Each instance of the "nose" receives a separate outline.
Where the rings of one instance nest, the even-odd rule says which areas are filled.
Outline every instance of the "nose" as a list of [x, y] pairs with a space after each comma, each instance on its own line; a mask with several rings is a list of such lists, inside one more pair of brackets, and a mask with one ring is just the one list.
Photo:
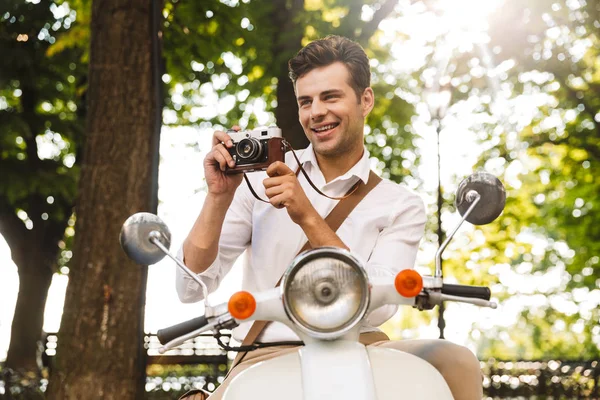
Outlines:
[[317, 120], [321, 118], [327, 113], [327, 109], [325, 104], [318, 100], [313, 100], [312, 104], [311, 105], [311, 115], [310, 113], [311, 120]]

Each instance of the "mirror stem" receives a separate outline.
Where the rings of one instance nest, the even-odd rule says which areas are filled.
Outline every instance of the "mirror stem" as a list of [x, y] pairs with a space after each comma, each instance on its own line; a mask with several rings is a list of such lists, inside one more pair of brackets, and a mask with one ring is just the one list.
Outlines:
[[208, 309], [210, 306], [208, 302], [208, 292], [206, 284], [180, 260], [175, 257], [171, 255], [167, 248], [161, 243], [160, 238], [160, 232], [156, 231], [151, 231], [148, 236], [148, 240], [158, 247], [162, 251], [170, 258], [189, 276], [197, 283], [199, 284], [202, 289], [204, 300], [205, 309]]
[[441, 257], [443, 252], [459, 228], [469, 215], [481, 199], [481, 195], [474, 190], [470, 190], [466, 195], [466, 200], [472, 203], [466, 212], [465, 212], [460, 221], [443, 243], [436, 253], [435, 267], [435, 272], [434, 276], [436, 287], [439, 283], [440, 288], [442, 283], [441, 280], [442, 276], [441, 261]]

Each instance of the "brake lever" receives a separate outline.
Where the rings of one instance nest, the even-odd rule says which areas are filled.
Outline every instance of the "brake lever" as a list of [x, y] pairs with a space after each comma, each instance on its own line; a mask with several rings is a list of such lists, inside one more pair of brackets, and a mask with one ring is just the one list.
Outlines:
[[212, 321], [206, 325], [196, 330], [179, 337], [173, 340], [158, 348], [158, 352], [162, 354], [182, 344], [186, 341], [195, 337], [205, 332], [214, 330], [218, 331], [222, 329], [231, 329], [237, 326], [238, 324], [234, 318], [228, 313], [216, 317], [215, 317], [214, 321]]
[[497, 303], [477, 298], [463, 297], [444, 294], [439, 293], [441, 298], [440, 302], [447, 301], [452, 301], [459, 302], [476, 305], [482, 307], [488, 307], [493, 309], [497, 309]]
[[414, 306], [420, 310], [431, 310], [434, 306], [438, 306], [445, 301], [452, 301], [476, 305], [482, 307], [488, 307], [493, 309], [497, 309], [497, 303], [477, 298], [463, 297], [444, 294], [436, 290], [430, 290], [426, 291], [423, 291], [417, 298]]

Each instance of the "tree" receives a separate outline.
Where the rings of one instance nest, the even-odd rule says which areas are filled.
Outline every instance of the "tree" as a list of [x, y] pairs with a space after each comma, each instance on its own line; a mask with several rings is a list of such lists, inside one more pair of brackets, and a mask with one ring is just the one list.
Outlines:
[[[496, 147], [496, 156], [505, 159], [507, 169], [519, 161], [524, 167], [516, 177], [521, 185], [517, 193], [520, 205], [513, 203], [509, 212], [515, 216], [514, 233], [544, 239], [544, 246], [529, 242], [531, 254], [515, 254], [514, 260], [520, 274], [546, 277], [559, 273], [563, 276], [553, 287], [534, 290], [532, 296], [543, 294], [547, 301], [523, 311], [519, 326], [523, 336], [532, 340], [534, 350], [527, 350], [535, 356], [559, 356], [567, 358], [598, 357], [600, 338], [597, 275], [600, 268], [600, 230], [597, 222], [600, 217], [597, 200], [600, 184], [596, 171], [600, 168], [600, 79], [598, 75], [600, 54], [600, 38], [598, 34], [600, 23], [600, 10], [595, 2], [557, 1], [552, 4], [536, 1], [511, 3], [512, 15], [505, 16], [516, 21], [514, 34], [524, 46], [506, 46], [507, 35], [493, 35], [502, 50], [498, 56], [514, 60], [515, 66], [509, 78], [515, 89], [533, 97], [536, 93], [545, 94], [543, 99], [538, 96], [537, 110], [516, 136], [509, 136]], [[519, 340], [515, 331], [511, 336]]]
[[74, 252], [55, 362], [46, 397], [53, 399], [70, 399], [89, 398], [118, 399], [142, 397], [146, 364], [143, 346], [143, 313], [147, 271], [128, 260], [118, 243], [119, 228], [128, 216], [137, 211], [157, 212], [156, 181], [158, 162], [158, 133], [160, 129], [160, 92], [158, 62], [160, 55], [158, 26], [160, 3], [138, 0], [124, 4], [118, 1], [92, 1], [90, 62], [89, 67], [87, 135], [76, 209], [77, 216]]
[[[256, 107], [272, 113], [271, 122], [278, 124], [294, 148], [303, 148], [307, 143], [298, 120], [297, 106], [287, 71], [287, 62], [308, 41], [331, 34], [343, 34], [364, 46], [369, 56], [383, 66], [389, 57], [389, 49], [378, 44], [377, 37], [379, 24], [385, 19], [396, 14], [395, 1], [307, 1], [301, 0], [287, 1], [279, 0], [275, 2], [258, 4], [251, 2], [166, 2], [165, 7], [165, 48], [172, 50], [165, 52], [169, 94], [166, 105], [169, 110], [165, 123], [178, 126], [199, 124], [201, 128], [220, 128], [237, 124], [245, 128], [260, 124], [256, 117]], [[381, 72], [374, 69], [374, 81], [378, 106], [370, 116], [367, 146], [372, 155], [382, 159], [381, 167], [385, 175], [400, 182], [410, 175], [409, 170], [414, 164], [401, 154], [406, 150], [414, 154], [413, 133], [407, 128], [414, 113], [413, 106], [392, 90], [383, 80], [394, 74], [382, 67]], [[206, 93], [210, 93], [211, 103], [217, 99], [226, 104], [217, 112], [209, 112]], [[363, 9], [370, 9], [370, 18], [362, 18]], [[398, 82], [410, 77], [393, 77]], [[199, 89], [206, 96], [198, 96]]]
[[11, 333], [11, 341], [5, 366], [21, 373], [38, 371], [37, 354], [42, 332], [44, 306], [53, 273], [71, 257], [67, 245], [72, 235], [72, 212], [79, 169], [75, 163], [80, 159], [80, 144], [82, 140], [82, 123], [85, 112], [83, 97], [84, 65], [80, 49], [70, 48], [58, 54], [49, 54], [57, 35], [68, 29], [75, 15], [65, 4], [60, 5], [52, 1], [43, 1], [38, 4], [7, 0], [4, 14], [0, 15], [0, 42], [4, 51], [0, 63], [0, 168], [2, 175], [0, 182], [0, 231], [11, 249], [12, 257], [18, 269], [20, 286]]
[[[508, 189], [508, 198], [504, 214], [494, 224], [477, 229], [473, 234], [487, 237], [485, 249], [475, 243], [457, 250], [461, 255], [456, 265], [467, 264], [472, 279], [493, 284], [501, 301], [520, 302], [524, 308], [515, 325], [509, 328], [493, 328], [479, 346], [482, 355], [524, 358], [597, 358], [600, 339], [597, 278], [600, 260], [597, 195], [600, 183], [594, 171], [600, 167], [600, 129], [598, 111], [600, 106], [599, 51], [598, 27], [600, 23], [598, 4], [575, 1], [507, 1], [491, 21], [489, 47], [496, 62], [493, 73], [498, 81], [498, 90], [486, 92], [493, 101], [481, 102], [477, 110], [487, 118], [476, 126], [485, 150], [477, 166], [493, 171], [502, 177]], [[530, 282], [516, 291], [509, 286], [515, 281]], [[481, 98], [481, 93], [471, 92], [472, 98]]]
[[[331, 33], [344, 34], [359, 41], [380, 65], [384, 65], [388, 55], [387, 49], [377, 42], [377, 25], [393, 13], [394, 1], [360, 3], [352, 1], [327, 1], [323, 3], [308, 1], [265, 3], [230, 1], [186, 2], [173, 0], [165, 3], [162, 8], [165, 48], [165, 66], [168, 74], [162, 77], [170, 89], [164, 100], [167, 125], [190, 124], [216, 128], [237, 123], [251, 128], [259, 123], [251, 107], [261, 102], [284, 129], [295, 148], [302, 147], [305, 140], [297, 120], [297, 111], [291, 84], [287, 76], [287, 60], [308, 40]], [[59, 168], [59, 173], [69, 170], [70, 185], [60, 181], [44, 167], [44, 176], [48, 175], [48, 188], [41, 192], [42, 201], [52, 195], [58, 204], [56, 190], [69, 188], [62, 225], [72, 236], [74, 229], [66, 222], [71, 216], [79, 165], [83, 161], [81, 123], [85, 110], [83, 97], [88, 80], [85, 73], [88, 56], [86, 44], [89, 40], [90, 2], [86, 0], [71, 1], [60, 5], [67, 13], [57, 13], [61, 18], [49, 14], [47, 8], [60, 7], [47, 0], [37, 4], [15, 2], [13, 7], [21, 7], [19, 12], [5, 13], [3, 21], [12, 30], [8, 39], [13, 46], [20, 32], [10, 20], [15, 16], [24, 15], [24, 21], [29, 21], [29, 14], [45, 9], [44, 22], [29, 34], [29, 43], [39, 36], [37, 47], [46, 46], [43, 51], [35, 51], [36, 60], [29, 62], [30, 76], [46, 77], [46, 67], [54, 71], [64, 62], [65, 77], [56, 90], [69, 84], [70, 102], [57, 94], [49, 94], [48, 98], [57, 100], [51, 111], [44, 111], [45, 104], [38, 102], [36, 110], [46, 117], [53, 113], [60, 117], [52, 119], [52, 131], [58, 133], [69, 144], [56, 160], [66, 159], [70, 168]], [[407, 128], [414, 110], [412, 106], [391, 90], [383, 80], [391, 75], [389, 71], [375, 70], [374, 83], [379, 100], [370, 117], [367, 145], [373, 156], [383, 159], [380, 167], [386, 175], [398, 181], [406, 178], [419, 157], [406, 157], [406, 151], [414, 154], [413, 135]], [[234, 99], [233, 105], [214, 115], [202, 115], [198, 110], [205, 106], [206, 96], [198, 95], [204, 87], [216, 92], [219, 99]], [[21, 135], [22, 125], [11, 125], [10, 135], [3, 136], [12, 147], [8, 155], [19, 158], [26, 147], [12, 138]], [[15, 211], [24, 210], [29, 217], [36, 213], [13, 201], [1, 210], [15, 222]], [[41, 300], [34, 307], [39, 316], [39, 327], [28, 331], [39, 332], [47, 289], [34, 290]], [[47, 240], [45, 235], [43, 244], [68, 260], [70, 251], [56, 246], [56, 240]], [[15, 171], [14, 176], [37, 176], [40, 168], [27, 166]], [[20, 106], [11, 89], [5, 97], [13, 114]], [[21, 184], [16, 179], [6, 180], [6, 193], [13, 192]], [[80, 128], [72, 134], [57, 122], [65, 120]], [[18, 308], [14, 317], [27, 320], [32, 311]], [[36, 186], [35, 181], [19, 191], [26, 199]], [[57, 17], [63, 23], [55, 37], [49, 33]], [[18, 248], [17, 235], [6, 233], [5, 237], [11, 237], [10, 248]], [[369, 18], [362, 18], [361, 12], [365, 7], [372, 11]], [[22, 293], [29, 292], [26, 279], [21, 281]], [[38, 347], [30, 340], [25, 346], [31, 352]], [[73, 260], [71, 268], [80, 268], [81, 261]], [[25, 336], [15, 332], [14, 338]], [[6, 71], [13, 64], [6, 62]], [[39, 59], [44, 55], [52, 60]], [[30, 139], [32, 147], [37, 141]]]

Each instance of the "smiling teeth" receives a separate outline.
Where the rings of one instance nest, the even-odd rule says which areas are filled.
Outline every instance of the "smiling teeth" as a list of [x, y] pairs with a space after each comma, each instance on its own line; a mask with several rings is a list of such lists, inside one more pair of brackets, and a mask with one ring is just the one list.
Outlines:
[[317, 132], [322, 132], [327, 130], [332, 129], [336, 126], [335, 124], [331, 124], [319, 128], [315, 128], [313, 129]]

